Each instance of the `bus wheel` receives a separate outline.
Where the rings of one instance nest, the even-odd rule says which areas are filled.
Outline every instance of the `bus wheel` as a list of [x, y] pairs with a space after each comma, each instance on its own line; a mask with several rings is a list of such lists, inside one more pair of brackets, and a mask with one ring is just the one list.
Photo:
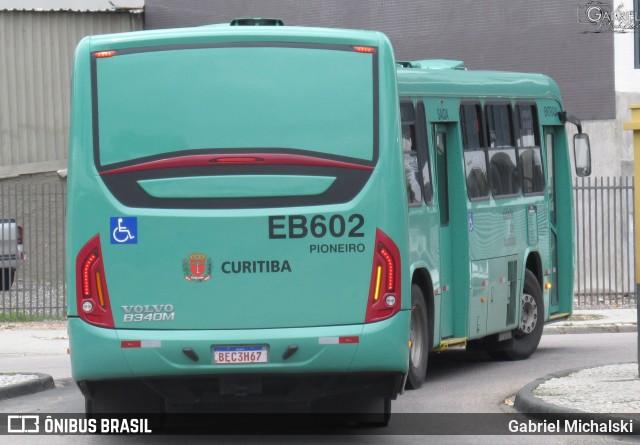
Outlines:
[[416, 389], [420, 387], [425, 380], [430, 344], [430, 331], [428, 325], [428, 314], [427, 309], [422, 291], [418, 285], [413, 284], [411, 290], [410, 343], [409, 372], [406, 387], [410, 389]]
[[511, 360], [518, 360], [525, 359], [532, 355], [537, 348], [542, 335], [544, 322], [544, 306], [541, 288], [538, 281], [532, 271], [526, 270], [523, 291], [521, 298], [521, 318], [519, 326], [514, 332], [513, 347], [504, 351], [504, 355]]

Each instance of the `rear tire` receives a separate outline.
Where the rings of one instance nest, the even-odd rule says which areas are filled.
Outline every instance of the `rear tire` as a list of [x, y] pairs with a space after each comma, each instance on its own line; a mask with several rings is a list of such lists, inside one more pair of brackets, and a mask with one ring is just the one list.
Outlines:
[[512, 360], [520, 360], [528, 358], [534, 353], [538, 346], [542, 335], [544, 322], [544, 305], [541, 287], [536, 277], [530, 270], [526, 270], [525, 275], [523, 290], [521, 297], [521, 319], [519, 327], [514, 331], [513, 344], [512, 348], [500, 352], [500, 357], [504, 357]]
[[356, 425], [375, 427], [387, 427], [391, 417], [391, 398], [376, 398], [362, 405], [362, 412], [357, 414], [355, 421]]
[[85, 394], [85, 410], [87, 417], [104, 414], [118, 414], [122, 415], [135, 414], [159, 414], [164, 412], [164, 400], [157, 394], [141, 383], [117, 382], [95, 382], [91, 387], [90, 394]]
[[431, 344], [430, 331], [428, 324], [428, 312], [423, 293], [418, 285], [413, 284], [411, 288], [411, 306], [410, 339], [411, 344], [409, 358], [409, 369], [406, 387], [410, 389], [419, 389], [425, 380], [429, 353]]
[[388, 425], [391, 415], [391, 398], [383, 396], [351, 395], [347, 396], [343, 396], [331, 397], [315, 401], [312, 407], [311, 412], [319, 416], [318, 419], [332, 423], [363, 426], [384, 427]]
[[373, 426], [382, 427], [387, 427], [391, 417], [391, 399], [386, 397], [383, 401], [383, 409], [382, 418], [379, 422], [374, 422]]

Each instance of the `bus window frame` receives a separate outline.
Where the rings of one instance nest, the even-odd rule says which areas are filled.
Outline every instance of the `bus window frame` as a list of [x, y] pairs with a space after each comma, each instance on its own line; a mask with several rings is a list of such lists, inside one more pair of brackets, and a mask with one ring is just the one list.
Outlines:
[[[520, 160], [518, 155], [518, 151], [515, 143], [516, 139], [514, 112], [511, 101], [505, 100], [489, 100], [484, 102], [482, 109], [484, 119], [486, 138], [485, 148], [487, 159], [488, 180], [490, 185], [490, 194], [495, 201], [499, 200], [519, 197], [523, 196], [523, 192]], [[518, 192], [512, 193], [495, 194], [493, 184], [493, 175], [490, 174], [491, 162], [491, 151], [503, 151], [505, 150], [513, 150], [515, 157], [515, 170], [518, 176]], [[506, 146], [489, 147], [489, 122], [487, 109], [494, 106], [506, 106], [509, 120], [510, 145]]]
[[[487, 139], [485, 127], [485, 118], [483, 110], [483, 105], [481, 101], [477, 99], [469, 99], [467, 100], [461, 100], [459, 110], [460, 115], [459, 119], [460, 123], [460, 131], [463, 155], [463, 159], [465, 159], [465, 153], [470, 152], [483, 152], [484, 158], [484, 174], [488, 187], [486, 195], [471, 197], [469, 194], [469, 190], [466, 179], [468, 178], [466, 164], [464, 165], [465, 185], [468, 200], [471, 202], [488, 201], [491, 197], [491, 187], [488, 176], [488, 159], [486, 147], [487, 143]], [[476, 148], [467, 148], [467, 139], [465, 134], [466, 124], [466, 119], [463, 119], [464, 116], [463, 107], [468, 105], [472, 105], [476, 107], [476, 111], [480, 119], [479, 128], [479, 139], [480, 147]]]
[[[451, 219], [450, 202], [449, 177], [449, 163], [447, 141], [447, 135], [446, 131], [439, 131], [438, 126], [443, 124], [439, 122], [434, 122], [431, 127], [433, 135], [435, 160], [436, 164], [436, 172], [438, 176], [438, 185], [437, 189], [438, 197], [438, 207], [440, 227], [449, 227]], [[438, 136], [441, 135], [444, 137], [444, 151], [439, 151]], [[442, 177], [439, 176], [442, 171]]]
[[[434, 178], [432, 162], [431, 161], [429, 140], [428, 135], [426, 107], [422, 99], [417, 99], [415, 105], [416, 131], [419, 166], [422, 183], [422, 193], [424, 203], [428, 206], [434, 205]], [[429, 193], [430, 199], [427, 199], [426, 187], [423, 172], [426, 166], [430, 177], [429, 186]]]
[[[519, 136], [520, 130], [519, 124], [520, 120], [520, 106], [532, 106], [535, 112], [533, 118], [533, 128], [535, 132], [534, 138], [537, 145], [529, 146], [516, 147], [516, 151], [520, 165], [521, 175], [521, 193], [523, 197], [541, 196], [545, 194], [547, 189], [547, 169], [548, 171], [547, 161], [543, 153], [542, 140], [543, 134], [540, 125], [538, 105], [536, 101], [526, 100], [520, 100], [516, 99], [514, 102], [514, 116], [518, 118], [516, 122], [514, 118], [514, 135], [516, 138], [516, 143]], [[544, 182], [543, 187], [541, 191], [526, 193], [524, 187], [524, 181], [523, 166], [520, 157], [520, 150], [529, 148], [530, 149], [538, 149], [541, 161], [542, 169], [542, 178]]]
[[[401, 147], [403, 168], [405, 165], [405, 156], [413, 156], [415, 151], [415, 157], [418, 165], [418, 169], [415, 173], [417, 179], [419, 183], [420, 195], [420, 199], [413, 200], [409, 199], [407, 176], [407, 172], [405, 168], [405, 184], [407, 187], [407, 204], [409, 208], [414, 208], [421, 207], [424, 202], [424, 182], [422, 174], [417, 123], [417, 112], [416, 105], [411, 97], [399, 97]], [[412, 142], [411, 150], [405, 150], [403, 141], [404, 139], [404, 125], [413, 125]], [[402, 111], [403, 105], [410, 105], [414, 120], [408, 121], [403, 120]]]

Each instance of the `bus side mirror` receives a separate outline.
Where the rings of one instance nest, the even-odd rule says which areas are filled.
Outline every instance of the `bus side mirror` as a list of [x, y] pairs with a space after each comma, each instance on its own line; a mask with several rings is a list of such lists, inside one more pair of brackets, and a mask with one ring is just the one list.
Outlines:
[[574, 151], [575, 169], [577, 177], [583, 177], [590, 176], [591, 172], [591, 167], [590, 144], [588, 135], [585, 133], [578, 133], [574, 135], [573, 145], [574, 143]]

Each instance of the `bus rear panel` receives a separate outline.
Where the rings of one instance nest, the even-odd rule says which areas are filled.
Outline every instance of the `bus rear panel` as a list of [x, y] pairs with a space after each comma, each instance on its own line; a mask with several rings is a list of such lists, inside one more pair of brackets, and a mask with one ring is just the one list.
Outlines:
[[404, 203], [380, 201], [380, 187], [403, 187], [397, 140], [397, 108], [393, 56], [389, 41], [380, 33], [279, 27], [204, 27], [199, 29], [146, 32], [87, 38], [80, 43], [75, 57], [69, 178], [68, 239], [69, 327], [73, 376], [85, 394], [88, 411], [117, 409], [117, 394], [153, 393], [161, 396], [160, 404], [246, 401], [309, 402], [352, 394], [389, 400], [400, 392], [408, 362], [408, 304], [402, 293], [407, 286], [401, 263], [406, 247]]

